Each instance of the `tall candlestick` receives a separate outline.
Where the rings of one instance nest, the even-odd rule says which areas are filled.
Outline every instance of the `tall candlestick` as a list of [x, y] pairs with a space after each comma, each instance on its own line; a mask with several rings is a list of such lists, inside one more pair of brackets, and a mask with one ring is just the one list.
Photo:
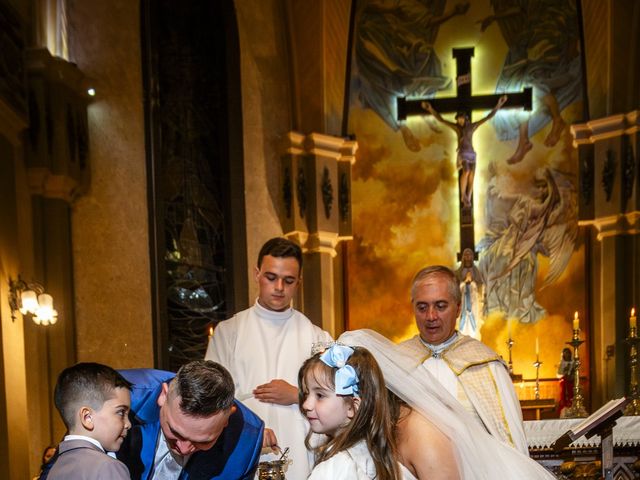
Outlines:
[[579, 320], [578, 313], [577, 310], [574, 314], [573, 325], [573, 330], [579, 330]]
[[638, 348], [640, 345], [640, 339], [637, 334], [637, 329], [635, 313], [635, 309], [632, 309], [630, 319], [629, 318], [630, 328], [629, 336], [626, 340], [626, 342], [630, 347], [629, 357], [630, 375], [630, 381], [628, 398], [632, 400], [627, 406], [625, 410], [625, 415], [632, 416], [640, 416], [640, 384], [638, 380], [638, 368], [639, 364], [638, 355]]
[[574, 329], [571, 342], [565, 342], [573, 347], [574, 371], [573, 375], [574, 379], [574, 394], [571, 406], [563, 409], [560, 416], [562, 418], [584, 418], [588, 416], [588, 413], [584, 405], [584, 398], [582, 394], [582, 389], [580, 385], [580, 370], [579, 347], [584, 341], [579, 339], [579, 329]]

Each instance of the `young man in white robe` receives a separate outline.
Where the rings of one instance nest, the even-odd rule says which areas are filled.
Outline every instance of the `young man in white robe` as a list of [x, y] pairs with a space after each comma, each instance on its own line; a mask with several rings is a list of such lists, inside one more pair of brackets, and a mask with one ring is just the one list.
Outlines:
[[[313, 343], [332, 341], [329, 334], [313, 324], [306, 316], [291, 307], [291, 301], [301, 283], [302, 252], [299, 246], [287, 239], [273, 238], [265, 243], [259, 253], [255, 276], [259, 289], [259, 296], [253, 306], [218, 324], [210, 341], [205, 358], [220, 363], [231, 372], [236, 388], [236, 396], [265, 421], [265, 446], [277, 446], [283, 449], [289, 447], [288, 459], [292, 460], [286, 474], [288, 479], [306, 479], [313, 466], [313, 458], [304, 446], [304, 440], [309, 427], [308, 422], [299, 411], [298, 400], [297, 375], [302, 363], [310, 356]], [[276, 460], [273, 455], [265, 454], [260, 461]]]
[[524, 431], [521, 408], [505, 363], [497, 353], [479, 341], [456, 331], [456, 322], [461, 306], [461, 292], [455, 274], [445, 266], [433, 266], [420, 270], [414, 278], [411, 294], [419, 335], [400, 344], [436, 378], [444, 389], [468, 410], [489, 433], [528, 456], [528, 448]]

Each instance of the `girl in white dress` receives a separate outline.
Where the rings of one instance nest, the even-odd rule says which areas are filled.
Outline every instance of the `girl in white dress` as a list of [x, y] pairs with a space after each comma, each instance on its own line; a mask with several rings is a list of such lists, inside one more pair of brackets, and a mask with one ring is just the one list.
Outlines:
[[[369, 351], [360, 347], [350, 347], [340, 344], [334, 344], [324, 352], [316, 354], [304, 363], [299, 372], [300, 409], [309, 421], [311, 430], [305, 442], [308, 448], [315, 453], [316, 464], [308, 480], [369, 480], [397, 480], [403, 478], [397, 461], [390, 407], [383, 376], [377, 363]], [[319, 446], [311, 447], [309, 441], [312, 433], [325, 435], [329, 440]]]

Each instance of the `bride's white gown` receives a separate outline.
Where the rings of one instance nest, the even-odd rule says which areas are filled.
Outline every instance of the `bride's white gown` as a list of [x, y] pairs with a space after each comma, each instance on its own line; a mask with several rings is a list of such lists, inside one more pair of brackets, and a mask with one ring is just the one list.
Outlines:
[[[365, 347], [373, 354], [382, 369], [387, 387], [429, 421], [451, 440], [456, 456], [462, 480], [493, 480], [499, 478], [525, 480], [554, 479], [553, 475], [533, 460], [511, 447], [497, 440], [479, 425], [459, 403], [456, 399], [443, 389], [437, 388], [438, 382], [427, 370], [420, 368], [420, 363], [402, 347], [394, 344], [384, 337], [371, 330], [359, 330], [344, 333], [338, 340], [347, 345]], [[353, 478], [357, 479], [373, 477], [336, 477], [329, 475], [324, 477], [318, 476], [309, 478]], [[415, 478], [405, 470], [403, 474], [405, 479]], [[415, 440], [424, 443], [428, 449], [428, 438]]]

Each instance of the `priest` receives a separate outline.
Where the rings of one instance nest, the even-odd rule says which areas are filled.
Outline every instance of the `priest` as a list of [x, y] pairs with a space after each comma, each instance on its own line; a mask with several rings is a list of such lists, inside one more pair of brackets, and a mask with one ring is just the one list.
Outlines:
[[[298, 403], [297, 377], [300, 366], [310, 355], [313, 344], [332, 340], [329, 334], [313, 324], [306, 316], [291, 307], [291, 301], [301, 282], [302, 252], [299, 246], [291, 241], [281, 238], [273, 238], [266, 242], [259, 252], [255, 275], [259, 288], [259, 295], [254, 305], [218, 325], [208, 346], [206, 359], [215, 361], [225, 366], [232, 374], [236, 388], [236, 396], [265, 421], [265, 446], [288, 447], [291, 463], [286, 474], [287, 478], [298, 479], [307, 478], [313, 465], [313, 458], [305, 447], [304, 440], [309, 427], [307, 421], [300, 413]], [[263, 455], [261, 461], [276, 459], [271, 455]]]
[[520, 405], [505, 363], [498, 354], [481, 342], [456, 331], [456, 319], [460, 313], [461, 293], [455, 273], [445, 266], [433, 266], [420, 270], [413, 279], [411, 298], [419, 334], [401, 344], [410, 354], [422, 361], [422, 366], [439, 381], [440, 387], [451, 394], [491, 434], [505, 443], [528, 455], [528, 449], [523, 426]]

